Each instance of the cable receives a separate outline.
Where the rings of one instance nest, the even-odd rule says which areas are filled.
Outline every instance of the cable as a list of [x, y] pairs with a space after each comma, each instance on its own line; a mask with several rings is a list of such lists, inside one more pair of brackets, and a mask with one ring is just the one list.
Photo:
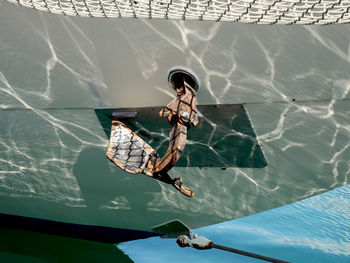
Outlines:
[[239, 254], [246, 256], [255, 258], [271, 262], [278, 263], [289, 263], [289, 262], [273, 258], [268, 257], [253, 253], [236, 249], [219, 245], [213, 243], [212, 245], [211, 243], [211, 247], [214, 248], [231, 252]]

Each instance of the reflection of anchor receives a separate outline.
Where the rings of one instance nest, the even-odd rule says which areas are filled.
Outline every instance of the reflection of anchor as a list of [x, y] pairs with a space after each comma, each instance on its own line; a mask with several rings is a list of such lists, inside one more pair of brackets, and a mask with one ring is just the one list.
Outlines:
[[127, 172], [135, 174], [142, 173], [151, 177], [172, 185], [183, 194], [191, 198], [194, 194], [191, 189], [182, 184], [182, 178], [178, 177], [173, 179], [168, 175], [168, 171], [176, 164], [185, 148], [187, 132], [191, 124], [195, 126], [198, 124], [198, 118], [196, 106], [196, 89], [198, 89], [199, 85], [194, 73], [182, 68], [177, 68], [169, 71], [169, 81], [176, 91], [178, 95], [172, 101], [159, 112], [159, 117], [167, 117], [169, 122], [173, 127], [169, 136], [169, 145], [165, 154], [161, 159], [157, 152], [141, 138], [132, 131], [123, 123], [113, 117], [110, 139], [106, 154], [107, 158], [120, 168]]

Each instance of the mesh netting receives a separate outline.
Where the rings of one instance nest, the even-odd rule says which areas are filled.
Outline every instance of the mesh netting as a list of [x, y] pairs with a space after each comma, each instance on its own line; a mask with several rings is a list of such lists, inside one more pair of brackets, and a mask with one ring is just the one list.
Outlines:
[[121, 17], [146, 18], [183, 19], [184, 20], [207, 20], [267, 24], [317, 24], [350, 23], [350, 0], [153, 0], [86, 0], [6, 0], [18, 5], [58, 14], [73, 16], [92, 17], [104, 17], [108, 18]]

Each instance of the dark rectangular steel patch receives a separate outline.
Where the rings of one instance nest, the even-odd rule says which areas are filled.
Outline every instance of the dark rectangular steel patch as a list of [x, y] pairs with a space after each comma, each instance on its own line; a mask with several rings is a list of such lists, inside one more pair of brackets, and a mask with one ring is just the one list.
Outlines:
[[[233, 167], [240, 167], [261, 168], [267, 165], [266, 161], [258, 141], [250, 119], [243, 104], [222, 104], [218, 105], [198, 105], [197, 107], [200, 113], [199, 124], [195, 127], [191, 127], [188, 132], [187, 143], [184, 152], [175, 167], [220, 167], [224, 168]], [[158, 117], [158, 113], [163, 107], [141, 107], [137, 108], [101, 109], [95, 109], [96, 114], [108, 138], [110, 135], [112, 112], [137, 112], [135, 117], [119, 119], [155, 149], [161, 156], [165, 153], [168, 146], [169, 134], [171, 127], [166, 118], [162, 118]]]

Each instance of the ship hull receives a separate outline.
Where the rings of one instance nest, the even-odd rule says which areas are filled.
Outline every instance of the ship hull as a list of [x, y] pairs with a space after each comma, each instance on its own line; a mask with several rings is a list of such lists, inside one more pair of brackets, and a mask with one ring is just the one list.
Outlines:
[[[348, 74], [350, 67], [348, 50], [350, 34], [347, 26], [310, 27], [262, 26], [225, 23], [124, 19], [96, 19], [64, 17], [18, 7], [6, 2], [1, 2], [0, 17], [0, 120], [0, 213], [49, 220], [57, 222], [148, 231], [154, 226], [173, 219], [180, 219], [191, 227], [198, 227], [245, 216], [293, 202], [346, 184], [349, 180], [349, 100], [350, 80]], [[198, 93], [199, 105], [244, 105], [267, 165], [259, 168], [233, 166], [227, 167], [176, 167], [170, 171], [173, 177], [181, 176], [195, 193], [195, 197], [188, 199], [166, 185], [141, 175], [130, 175], [111, 165], [105, 157], [108, 139], [95, 110], [123, 108], [154, 107], [166, 105], [175, 94], [167, 82], [167, 70], [175, 65], [184, 65], [194, 70], [200, 78], [202, 85]], [[215, 121], [210, 131], [203, 135], [208, 141], [208, 149], [212, 146], [211, 136], [216, 132]]]

